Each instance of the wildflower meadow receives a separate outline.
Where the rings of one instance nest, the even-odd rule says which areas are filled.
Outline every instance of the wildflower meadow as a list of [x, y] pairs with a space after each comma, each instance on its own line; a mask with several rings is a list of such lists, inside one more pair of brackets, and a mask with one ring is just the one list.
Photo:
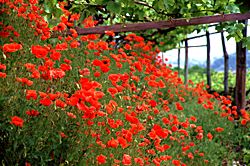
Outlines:
[[[1, 41], [0, 66], [0, 159], [1, 165], [9, 166], [16, 165], [24, 166], [43, 165], [78, 165], [83, 166], [87, 165], [128, 166], [136, 165], [140, 166], [149, 165], [164, 166], [173, 165], [177, 166], [230, 165], [235, 161], [247, 164], [250, 160], [249, 133], [250, 121], [248, 112], [241, 109], [241, 116], [237, 112], [237, 107], [232, 105], [230, 96], [221, 96], [216, 93], [212, 94], [207, 93], [204, 83], [194, 84], [190, 79], [188, 85], [184, 85], [177, 72], [172, 71], [171, 66], [162, 63], [161, 58], [157, 56], [161, 51], [157, 46], [134, 33], [128, 33], [123, 43], [106, 40], [116, 34], [108, 30], [104, 36], [93, 34], [79, 36], [74, 27], [74, 22], [79, 22], [81, 26], [86, 28], [95, 26], [96, 22], [90, 17], [80, 22], [80, 15], [71, 13], [64, 8], [64, 3], [58, 3], [63, 12], [58, 24], [54, 26], [49, 25], [42, 16], [44, 10], [37, 0], [0, 0], [1, 7], [0, 34]], [[71, 35], [65, 35], [66, 28], [70, 29]]]

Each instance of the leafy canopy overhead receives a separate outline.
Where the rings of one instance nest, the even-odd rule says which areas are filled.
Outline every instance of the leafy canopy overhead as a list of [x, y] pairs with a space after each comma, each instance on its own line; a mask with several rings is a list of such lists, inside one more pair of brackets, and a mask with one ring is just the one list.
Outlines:
[[[80, 14], [80, 21], [92, 15], [94, 19], [98, 21], [97, 25], [107, 25], [131, 23], [146, 22], [165, 20], [170, 20], [178, 18], [187, 18], [220, 14], [239, 13], [240, 9], [247, 7], [241, 2], [237, 2], [234, 0], [163, 0], [73, 0], [75, 1], [67, 0], [66, 8], [70, 10], [71, 12]], [[207, 24], [206, 25], [192, 26], [153, 30], [148, 30], [144, 32], [139, 32], [139, 35], [143, 36], [147, 40], [153, 41], [157, 44], [165, 42], [161, 46], [163, 50], [170, 49], [176, 47], [179, 42], [186, 38], [187, 35], [195, 31], [200, 31], [208, 28]], [[58, 19], [58, 17], [61, 13], [58, 7], [57, 0], [45, 0], [39, 2], [44, 3], [45, 9], [46, 17], [49, 22], [56, 23], [56, 21], [51, 21]], [[241, 29], [235, 30], [235, 23], [231, 24], [224, 24], [220, 25], [219, 29], [223, 29], [227, 26], [226, 30], [232, 34], [229, 37], [236, 37], [238, 42], [241, 38], [237, 31], [241, 31]]]

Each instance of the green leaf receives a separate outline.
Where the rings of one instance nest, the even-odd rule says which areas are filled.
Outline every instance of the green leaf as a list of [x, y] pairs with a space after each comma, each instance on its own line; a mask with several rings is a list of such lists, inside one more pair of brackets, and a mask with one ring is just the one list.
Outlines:
[[163, 0], [163, 2], [165, 6], [166, 9], [170, 8], [168, 7], [173, 7], [175, 3], [175, 1], [173, 0]]
[[44, 5], [44, 11], [47, 13], [51, 13], [52, 12], [52, 8], [49, 3], [45, 2]]
[[57, 0], [51, 0], [52, 6], [56, 6], [57, 2]]
[[98, 4], [105, 5], [109, 2], [111, 1], [108, 0], [96, 0], [94, 1]]
[[107, 10], [108, 10], [113, 13], [120, 14], [121, 10], [121, 4], [116, 2], [110, 1], [109, 1], [107, 5]]
[[236, 27], [238, 30], [242, 30], [245, 26], [244, 24], [240, 23], [241, 24], [237, 24]]
[[243, 39], [244, 48], [245, 47], [247, 47], [248, 50], [250, 50], [250, 36], [249, 36]]
[[137, 14], [139, 19], [143, 19], [144, 15], [144, 11], [142, 10], [137, 10], [136, 12], [136, 16]]
[[63, 13], [61, 9], [56, 8], [54, 12], [54, 16], [57, 18], [61, 18], [60, 17]]

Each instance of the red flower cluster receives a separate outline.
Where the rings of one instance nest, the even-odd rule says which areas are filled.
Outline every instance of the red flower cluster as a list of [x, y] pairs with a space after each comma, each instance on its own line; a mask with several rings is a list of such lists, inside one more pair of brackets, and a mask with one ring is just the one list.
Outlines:
[[8, 44], [4, 44], [3, 47], [3, 52], [8, 53], [12, 53], [22, 49], [22, 45], [20, 44], [15, 43], [12, 43]]
[[13, 116], [11, 119], [11, 122], [10, 123], [16, 126], [23, 127], [24, 120], [21, 118], [17, 116]]

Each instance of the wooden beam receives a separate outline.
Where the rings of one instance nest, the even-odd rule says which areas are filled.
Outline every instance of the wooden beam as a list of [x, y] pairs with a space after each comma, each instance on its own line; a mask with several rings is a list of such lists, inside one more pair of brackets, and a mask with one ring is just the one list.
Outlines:
[[[191, 46], [186, 46], [189, 48], [202, 47], [206, 47], [208, 45], [195, 45]], [[179, 49], [186, 48], [185, 45], [184, 47], [180, 47], [174, 48], [172, 49]], [[184, 41], [185, 41], [185, 40], [184, 39]]]
[[[125, 24], [118, 24], [110, 26], [100, 26], [89, 28], [80, 28], [76, 27], [76, 29], [79, 35], [94, 34], [104, 34], [106, 30], [107, 31], [120, 32], [125, 32], [142, 31], [150, 29], [161, 29], [174, 27], [181, 26], [187, 26], [194, 25], [207, 24], [221, 22], [229, 21], [242, 20], [250, 19], [250, 12], [242, 14], [240, 13], [226, 14], [222, 15], [206, 16], [198, 17], [187, 19], [188, 18], [173, 19], [164, 21], [152, 22], [141, 23]], [[58, 36], [58, 34], [52, 34], [52, 38]], [[67, 33], [66, 31], [66, 35], [70, 34], [69, 30]]]
[[[205, 34], [201, 35], [195, 36], [187, 38], [185, 39], [189, 40], [199, 38], [204, 37], [207, 35]], [[210, 35], [217, 34], [218, 33], [225, 32], [223, 31], [218, 31], [216, 32], [210, 33]], [[183, 39], [183, 41], [184, 41], [184, 40]]]

